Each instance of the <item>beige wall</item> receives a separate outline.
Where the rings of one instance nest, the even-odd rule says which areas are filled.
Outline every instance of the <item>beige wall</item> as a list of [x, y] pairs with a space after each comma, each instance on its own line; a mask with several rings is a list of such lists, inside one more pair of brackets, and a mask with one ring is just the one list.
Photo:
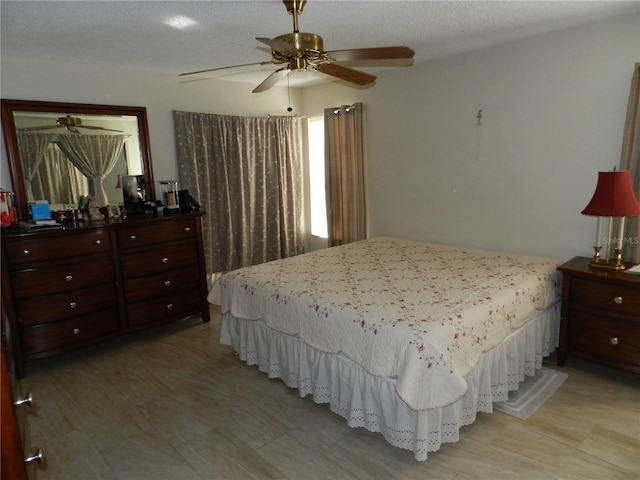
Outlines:
[[[360, 91], [334, 85], [318, 87], [305, 93], [303, 110], [308, 113], [319, 111], [329, 100], [334, 105], [364, 101], [370, 226], [370, 235], [396, 235], [407, 238], [567, 258], [577, 255], [591, 256], [596, 219], [579, 214], [591, 198], [599, 170], [610, 170], [619, 162], [625, 113], [634, 63], [640, 60], [640, 17], [632, 16], [507, 44], [380, 74], [376, 87]], [[483, 109], [482, 127], [477, 126], [476, 114]]]

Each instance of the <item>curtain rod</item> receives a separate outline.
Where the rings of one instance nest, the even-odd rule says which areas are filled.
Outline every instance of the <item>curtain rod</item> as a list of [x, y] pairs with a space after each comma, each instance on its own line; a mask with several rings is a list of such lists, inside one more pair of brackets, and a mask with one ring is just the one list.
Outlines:
[[348, 111], [349, 113], [350, 109], [354, 109], [356, 108], [356, 104], [352, 104], [350, 105], [345, 105], [338, 107], [334, 107], [333, 114], [337, 115], [338, 114], [340, 113], [342, 108], [344, 108], [347, 113]]

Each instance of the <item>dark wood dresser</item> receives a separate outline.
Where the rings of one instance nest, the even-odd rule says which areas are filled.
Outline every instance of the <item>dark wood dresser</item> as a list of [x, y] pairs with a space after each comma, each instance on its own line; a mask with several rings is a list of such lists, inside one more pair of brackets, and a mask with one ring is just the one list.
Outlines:
[[564, 365], [568, 354], [640, 374], [640, 276], [616, 271], [589, 267], [590, 258], [576, 257], [557, 268], [563, 275], [563, 289], [560, 340], [558, 355], [558, 365]]
[[11, 337], [12, 333], [3, 307], [2, 312], [2, 347], [0, 351], [0, 410], [2, 414], [0, 441], [1, 447], [0, 470], [0, 478], [15, 480], [28, 480], [36, 478], [36, 467], [46, 468], [45, 456], [42, 450], [31, 446], [28, 431], [28, 418], [33, 399], [32, 393], [23, 394], [20, 390], [20, 385], [17, 380], [15, 366], [11, 349]]
[[166, 216], [130, 216], [125, 220], [114, 220], [68, 225], [63, 229], [24, 233], [5, 231], [2, 237], [2, 290], [3, 302], [14, 334], [13, 347], [18, 377], [25, 375], [25, 362], [80, 348], [131, 332], [199, 314], [204, 321], [209, 321], [206, 274], [202, 238], [202, 213], [191, 213]]

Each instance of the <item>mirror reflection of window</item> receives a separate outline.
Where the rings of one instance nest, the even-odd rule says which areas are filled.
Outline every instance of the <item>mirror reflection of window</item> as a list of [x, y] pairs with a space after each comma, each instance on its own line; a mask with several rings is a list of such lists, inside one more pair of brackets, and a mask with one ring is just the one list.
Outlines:
[[145, 202], [146, 198], [145, 192], [144, 177], [141, 175], [121, 176], [122, 191], [124, 203], [126, 205], [136, 205]]

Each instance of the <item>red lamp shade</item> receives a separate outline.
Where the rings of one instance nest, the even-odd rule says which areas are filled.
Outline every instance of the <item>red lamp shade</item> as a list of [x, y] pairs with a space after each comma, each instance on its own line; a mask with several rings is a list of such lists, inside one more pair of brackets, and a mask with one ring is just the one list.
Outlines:
[[634, 193], [631, 181], [631, 171], [615, 171], [613, 172], [599, 172], [598, 181], [594, 194], [590, 202], [581, 213], [586, 215], [618, 217], [629, 217], [640, 216], [640, 205], [637, 200]]

